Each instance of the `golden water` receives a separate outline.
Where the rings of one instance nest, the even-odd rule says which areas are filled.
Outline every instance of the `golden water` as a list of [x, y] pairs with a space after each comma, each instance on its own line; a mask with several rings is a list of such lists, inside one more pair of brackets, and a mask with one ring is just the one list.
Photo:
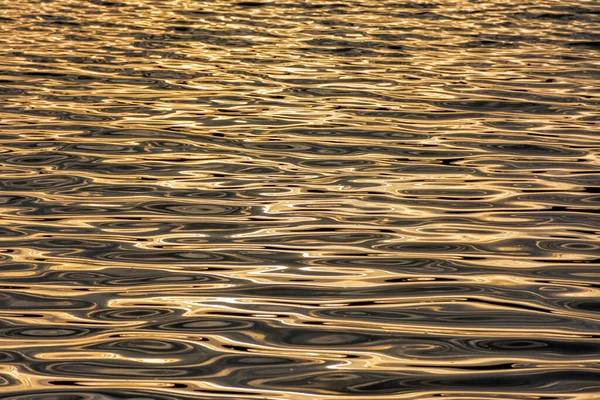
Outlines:
[[600, 2], [583, 0], [469, 1], [284, 0], [280, 1], [103, 0], [1, 1], [0, 11], [0, 396], [9, 399], [434, 399], [600, 399], [600, 194], [600, 89]]

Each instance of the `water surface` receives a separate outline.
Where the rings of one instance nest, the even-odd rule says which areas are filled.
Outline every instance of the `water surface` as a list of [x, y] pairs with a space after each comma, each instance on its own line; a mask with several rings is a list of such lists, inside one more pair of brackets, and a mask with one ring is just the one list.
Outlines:
[[8, 400], [74, 399], [360, 399], [600, 399], [600, 213], [600, 90], [600, 5], [597, 1], [553, 0], [499, 1], [285, 0], [279, 1], [103, 0], [0, 1], [0, 395]]

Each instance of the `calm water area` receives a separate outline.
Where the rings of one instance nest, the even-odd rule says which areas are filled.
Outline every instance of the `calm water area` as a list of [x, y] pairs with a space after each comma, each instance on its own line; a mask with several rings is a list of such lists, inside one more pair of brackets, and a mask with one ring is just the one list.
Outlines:
[[0, 0], [0, 398], [14, 400], [189, 400], [204, 399], [347, 400], [592, 400], [600, 396], [600, 0], [250, 0]]

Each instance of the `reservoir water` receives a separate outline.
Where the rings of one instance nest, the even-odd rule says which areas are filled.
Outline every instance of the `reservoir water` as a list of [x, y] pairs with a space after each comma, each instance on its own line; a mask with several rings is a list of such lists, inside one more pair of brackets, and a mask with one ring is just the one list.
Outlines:
[[512, 399], [579, 400], [600, 399], [600, 2], [581, 0], [468, 1], [318, 0], [245, 1], [207, 0], [0, 0], [0, 398], [14, 400], [371, 399]]

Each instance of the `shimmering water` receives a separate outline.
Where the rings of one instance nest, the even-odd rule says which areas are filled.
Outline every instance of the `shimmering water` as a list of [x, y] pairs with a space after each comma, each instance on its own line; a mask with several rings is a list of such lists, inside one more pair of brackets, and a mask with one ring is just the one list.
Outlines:
[[103, 0], [1, 1], [0, 6], [0, 392], [2, 399], [422, 399], [600, 399], [600, 139], [600, 2], [587, 0], [466, 1], [283, 0], [279, 1]]

